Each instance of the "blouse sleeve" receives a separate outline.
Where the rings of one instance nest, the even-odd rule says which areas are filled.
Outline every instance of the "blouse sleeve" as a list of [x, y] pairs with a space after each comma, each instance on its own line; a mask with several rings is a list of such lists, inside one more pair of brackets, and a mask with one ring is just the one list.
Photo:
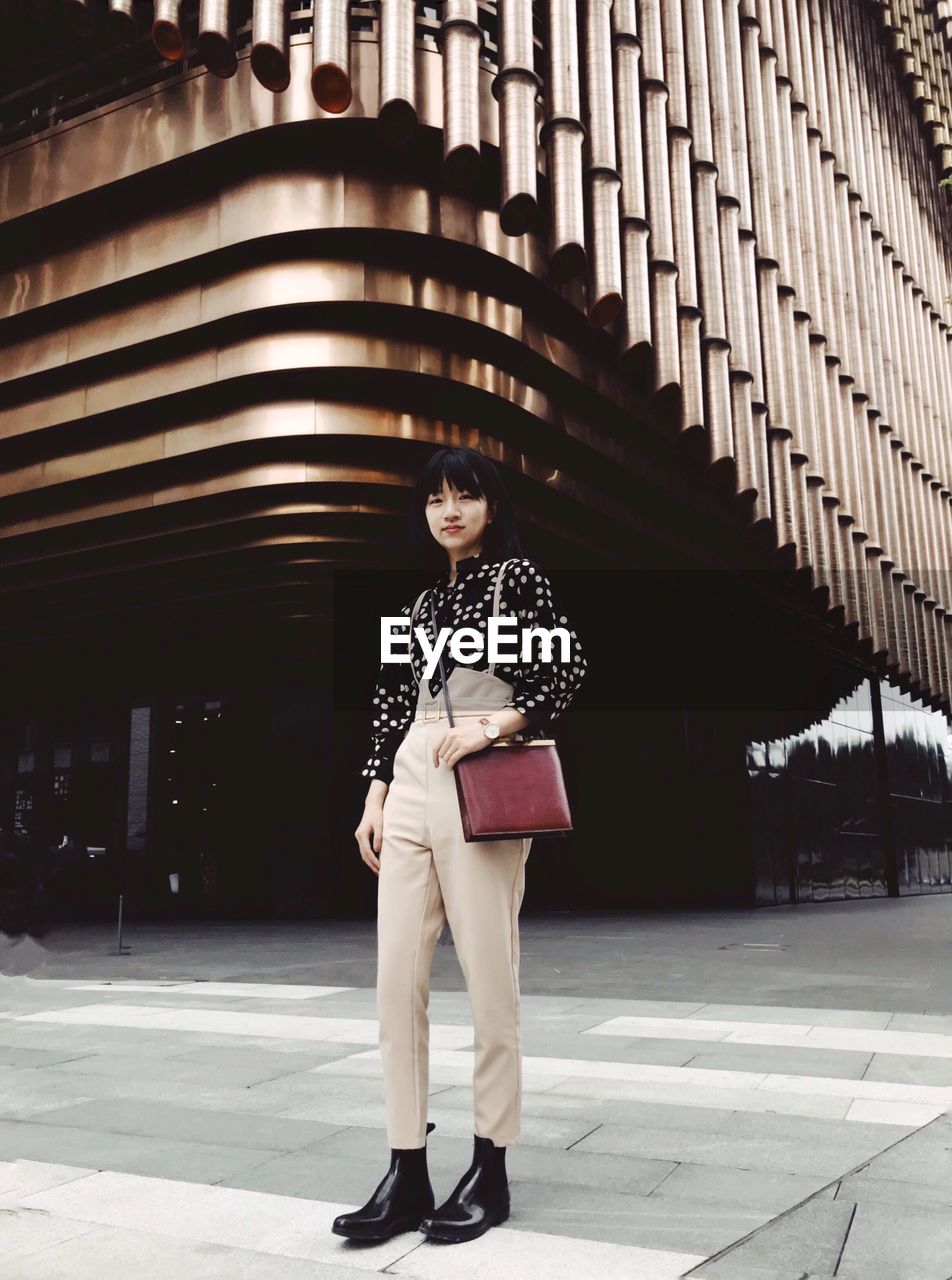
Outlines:
[[507, 568], [502, 598], [507, 602], [507, 611], [519, 617], [521, 627], [560, 628], [569, 632], [568, 654], [562, 658], [563, 643], [558, 636], [552, 637], [551, 660], [545, 659], [539, 639], [532, 642], [532, 660], [521, 662], [514, 683], [513, 699], [508, 705], [513, 706], [528, 718], [530, 729], [555, 719], [570, 705], [586, 673], [587, 663], [578, 636], [555, 597], [549, 579], [531, 560], [523, 559]]
[[[394, 758], [412, 719], [417, 699], [416, 683], [409, 662], [381, 664], [373, 696], [374, 716], [372, 725], [371, 752], [362, 771], [363, 776], [388, 783], [392, 782]], [[413, 604], [406, 604], [401, 611], [402, 617], [411, 618]]]

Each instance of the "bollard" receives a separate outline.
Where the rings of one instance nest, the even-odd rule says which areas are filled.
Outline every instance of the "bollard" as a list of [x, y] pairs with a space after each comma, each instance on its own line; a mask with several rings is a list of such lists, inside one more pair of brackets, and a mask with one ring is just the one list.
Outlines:
[[120, 894], [118, 902], [117, 946], [114, 954], [120, 955], [129, 954], [131, 951], [131, 946], [125, 945], [122, 940], [124, 895]]

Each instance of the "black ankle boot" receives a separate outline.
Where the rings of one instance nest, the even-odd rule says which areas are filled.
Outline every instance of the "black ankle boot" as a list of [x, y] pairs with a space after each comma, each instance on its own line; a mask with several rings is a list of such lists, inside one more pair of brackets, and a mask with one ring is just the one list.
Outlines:
[[[422, 1218], [433, 1210], [435, 1199], [427, 1168], [427, 1149], [425, 1144], [422, 1148], [392, 1149], [390, 1168], [367, 1203], [361, 1209], [340, 1215], [333, 1221], [332, 1230], [335, 1234], [362, 1241], [382, 1241], [400, 1233], [417, 1229]], [[435, 1122], [427, 1123], [427, 1135], [435, 1128]]]
[[505, 1164], [506, 1148], [495, 1146], [491, 1139], [474, 1135], [474, 1151], [472, 1163], [446, 1202], [420, 1223], [420, 1230], [431, 1240], [449, 1243], [456, 1243], [474, 1239], [508, 1218], [510, 1213], [510, 1193]]

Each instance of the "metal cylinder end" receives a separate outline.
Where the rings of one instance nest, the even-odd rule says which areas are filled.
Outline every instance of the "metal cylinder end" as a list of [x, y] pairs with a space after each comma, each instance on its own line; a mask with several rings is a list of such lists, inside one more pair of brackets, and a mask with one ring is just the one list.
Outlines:
[[381, 106], [378, 117], [381, 133], [388, 144], [399, 147], [405, 145], [413, 135], [417, 125], [417, 113], [411, 103], [402, 98], [393, 98]]
[[584, 270], [586, 261], [584, 247], [577, 243], [566, 243], [554, 251], [549, 261], [549, 275], [553, 282], [559, 284], [567, 283], [578, 276]]
[[462, 144], [456, 147], [445, 156], [443, 172], [446, 188], [458, 194], [468, 194], [472, 192], [479, 178], [481, 163], [481, 156], [478, 148], [470, 144]]
[[153, 23], [151, 35], [154, 46], [162, 57], [170, 61], [179, 61], [184, 57], [185, 49], [185, 42], [183, 34], [179, 26], [171, 21], [159, 19]]
[[109, 31], [113, 39], [121, 43], [131, 43], [136, 36], [136, 23], [132, 10], [128, 9], [111, 8], [107, 15]]
[[283, 52], [271, 44], [260, 42], [252, 48], [250, 60], [253, 74], [262, 86], [273, 92], [283, 92], [290, 83], [290, 69], [288, 59]]
[[526, 192], [519, 192], [512, 196], [503, 206], [499, 214], [501, 228], [506, 235], [513, 236], [519, 236], [527, 232], [535, 220], [537, 208], [535, 197]]
[[198, 56], [209, 72], [221, 78], [229, 78], [235, 75], [237, 70], [237, 57], [231, 42], [218, 31], [206, 31], [199, 34], [197, 45]]
[[350, 77], [344, 68], [333, 62], [324, 62], [314, 67], [311, 78], [311, 88], [315, 101], [323, 110], [337, 114], [346, 111], [352, 100], [352, 85]]
[[620, 312], [623, 304], [622, 294], [614, 290], [609, 290], [596, 299], [588, 311], [588, 319], [593, 326], [600, 327], [606, 326], [614, 321]]
[[64, 21], [69, 31], [72, 36], [84, 36], [90, 33], [92, 22], [92, 17], [87, 0], [65, 0], [63, 7], [63, 15]]

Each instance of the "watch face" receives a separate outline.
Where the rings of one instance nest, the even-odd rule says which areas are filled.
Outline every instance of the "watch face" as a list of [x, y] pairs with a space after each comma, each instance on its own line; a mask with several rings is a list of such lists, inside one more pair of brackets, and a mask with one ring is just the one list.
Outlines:
[[486, 738], [494, 739], [499, 738], [500, 728], [497, 724], [487, 724], [484, 730]]

